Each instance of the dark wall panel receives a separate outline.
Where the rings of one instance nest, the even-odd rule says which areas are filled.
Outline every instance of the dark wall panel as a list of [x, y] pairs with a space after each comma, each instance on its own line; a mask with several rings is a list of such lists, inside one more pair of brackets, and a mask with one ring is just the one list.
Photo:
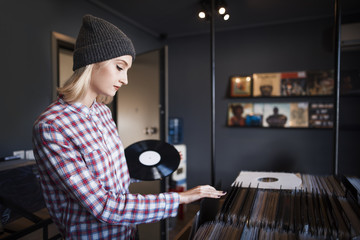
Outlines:
[[[333, 137], [332, 130], [264, 129], [227, 128], [226, 124], [227, 110], [228, 103], [241, 101], [241, 99], [228, 99], [229, 77], [236, 74], [319, 69], [333, 69], [333, 54], [331, 50], [331, 34], [332, 18], [301, 22], [216, 33], [216, 159], [216, 182], [221, 182], [223, 186], [229, 186], [241, 170], [266, 171], [286, 171], [319, 174], [327, 174], [332, 172]], [[190, 38], [172, 40], [169, 45], [170, 99], [170, 117], [180, 117], [184, 119], [184, 142], [188, 147], [188, 181], [189, 187], [202, 183], [210, 183], [210, 145], [210, 110], [210, 35], [203, 35]]]
[[12, 155], [14, 150], [27, 150], [32, 149], [31, 136], [32, 125], [36, 118], [52, 100], [51, 43], [51, 32], [55, 31], [76, 38], [81, 24], [82, 15], [89, 13], [107, 20], [121, 28], [133, 41], [138, 53], [160, 48], [161, 44], [157, 39], [127, 24], [114, 15], [104, 11], [87, 0], [72, 1], [54, 0], [49, 1], [45, 0], [33, 1], [20, 0], [18, 1], [0, 1], [0, 26], [1, 32], [0, 45], [1, 51], [0, 66], [1, 70], [0, 95], [1, 116], [0, 121], [0, 156]]

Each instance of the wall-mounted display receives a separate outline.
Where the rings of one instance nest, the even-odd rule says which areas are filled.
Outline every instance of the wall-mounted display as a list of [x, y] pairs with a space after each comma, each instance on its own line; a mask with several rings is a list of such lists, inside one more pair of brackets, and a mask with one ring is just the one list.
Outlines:
[[[334, 93], [334, 75], [333, 70], [316, 71], [298, 71], [263, 73], [255, 73], [251, 75], [243, 76], [232, 76], [230, 79], [231, 89], [230, 96], [239, 98], [243, 97], [247, 97], [248, 99], [241, 102], [233, 102], [228, 104], [227, 117], [227, 126], [234, 127], [254, 127], [277, 128], [333, 128], [334, 122], [334, 104], [330, 98]], [[346, 76], [352, 79], [356, 79], [360, 76], [359, 73], [349, 72]], [[345, 85], [344, 81], [341, 81], [344, 91], [349, 91], [352, 84]], [[307, 97], [305, 101], [293, 98]], [[270, 100], [271, 98], [278, 99], [276, 102]], [[310, 100], [310, 96], [318, 96]], [[317, 97], [325, 97], [322, 101]], [[261, 98], [266, 102], [258, 102]], [[254, 100], [249, 102], [249, 98]]]
[[[320, 70], [318, 71], [303, 71], [285, 72], [263, 73], [257, 73], [244, 77], [231, 77], [231, 88], [230, 97], [280, 97], [303, 96], [329, 96], [333, 95], [334, 87], [334, 75], [333, 70]], [[252, 91], [250, 86], [252, 82]]]
[[231, 85], [230, 90], [231, 88], [230, 95], [232, 97], [247, 97], [251, 96], [252, 78], [251, 76], [234, 76], [230, 78], [230, 83]]
[[333, 103], [320, 103], [298, 102], [289, 102], [287, 103], [230, 103], [228, 106], [228, 112], [227, 125], [233, 127], [258, 127], [281, 128], [332, 128], [334, 119], [333, 113], [334, 109]]

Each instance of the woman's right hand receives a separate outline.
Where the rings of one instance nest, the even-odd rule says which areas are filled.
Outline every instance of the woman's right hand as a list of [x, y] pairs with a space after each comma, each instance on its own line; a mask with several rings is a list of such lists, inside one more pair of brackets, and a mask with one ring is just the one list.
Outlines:
[[227, 192], [220, 191], [209, 185], [202, 185], [191, 189], [184, 192], [180, 192], [179, 194], [180, 198], [180, 204], [186, 204], [199, 200], [203, 198], [219, 198], [225, 195], [226, 193]]

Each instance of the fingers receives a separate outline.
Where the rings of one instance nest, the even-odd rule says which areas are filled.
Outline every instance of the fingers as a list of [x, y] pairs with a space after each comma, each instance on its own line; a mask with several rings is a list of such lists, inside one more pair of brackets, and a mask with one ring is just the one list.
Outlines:
[[208, 186], [205, 190], [203, 197], [214, 198], [219, 198], [225, 195], [226, 194], [225, 192], [216, 190], [214, 187]]
[[209, 185], [201, 185], [203, 186], [198, 186], [185, 192], [179, 193], [180, 199], [180, 204], [185, 203], [185, 204], [196, 201], [203, 198], [219, 198], [225, 195], [227, 193], [222, 191], [217, 190], [213, 187]]

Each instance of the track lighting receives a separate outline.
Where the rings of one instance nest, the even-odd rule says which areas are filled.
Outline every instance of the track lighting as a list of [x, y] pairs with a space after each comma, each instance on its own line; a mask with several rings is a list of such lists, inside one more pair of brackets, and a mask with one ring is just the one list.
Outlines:
[[[211, 13], [211, 0], [201, 0], [199, 4], [200, 4], [200, 10], [198, 14], [198, 16], [201, 20], [202, 19], [208, 20]], [[215, 0], [215, 7], [218, 14], [219, 15], [220, 15], [222, 19], [226, 21], [228, 20], [230, 16], [228, 12], [227, 11], [227, 6], [224, 0]]]

